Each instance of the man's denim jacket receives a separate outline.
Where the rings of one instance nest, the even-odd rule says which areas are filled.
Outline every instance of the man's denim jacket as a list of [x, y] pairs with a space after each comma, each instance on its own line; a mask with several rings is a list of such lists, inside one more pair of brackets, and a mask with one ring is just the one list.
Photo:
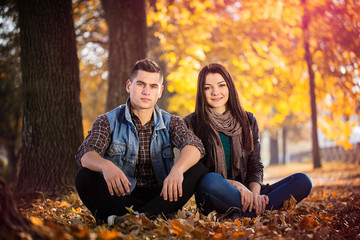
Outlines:
[[[110, 125], [111, 141], [107, 149], [102, 157], [103, 157], [111, 161], [121, 169], [126, 175], [131, 183], [131, 192], [137, 183], [134, 177], [139, 146], [139, 140], [136, 128], [131, 118], [128, 99], [127, 104], [121, 105], [113, 110], [105, 114], [107, 117]], [[154, 122], [154, 130], [151, 138], [150, 149], [151, 158], [154, 171], [158, 184], [161, 186], [174, 164], [174, 155], [169, 130], [171, 118], [171, 115], [165, 111], [160, 109], [155, 105], [153, 114]]]

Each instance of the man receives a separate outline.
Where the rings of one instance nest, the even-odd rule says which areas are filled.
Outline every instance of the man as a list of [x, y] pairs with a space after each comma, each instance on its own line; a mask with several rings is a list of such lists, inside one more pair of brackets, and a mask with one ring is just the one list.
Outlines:
[[[98, 117], [94, 122], [91, 130], [76, 154], [76, 161], [82, 166], [76, 178], [76, 185], [80, 198], [95, 217], [98, 223], [107, 222], [110, 226], [128, 212], [126, 208], [131, 208], [150, 217], [161, 213], [165, 214], [175, 212], [183, 206], [194, 193], [197, 182], [206, 170], [199, 160], [204, 154], [204, 149], [201, 142], [186, 126], [182, 119], [159, 109], [156, 104], [163, 91], [163, 76], [159, 67], [154, 61], [144, 59], [136, 62], [125, 88], [130, 95], [126, 103], [105, 114]], [[181, 150], [179, 158], [174, 164], [173, 146]]]

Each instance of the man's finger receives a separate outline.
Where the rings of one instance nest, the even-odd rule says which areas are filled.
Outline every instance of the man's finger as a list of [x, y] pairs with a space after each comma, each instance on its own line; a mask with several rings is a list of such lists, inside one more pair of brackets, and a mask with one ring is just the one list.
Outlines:
[[111, 183], [107, 183], [108, 189], [111, 196], [115, 195], [114, 194], [113, 189]]
[[164, 201], [165, 200], [169, 199], [168, 198], [167, 183], [164, 183], [162, 193]]
[[172, 186], [173, 190], [173, 200], [176, 201], [177, 201], [178, 195], [178, 191], [176, 183], [175, 182]]
[[182, 197], [183, 193], [182, 188], [182, 183], [179, 183], [178, 185], [179, 197]]
[[118, 196], [124, 196], [125, 194], [121, 181], [121, 179], [119, 179], [115, 182], [116, 186], [115, 190], [118, 194]]
[[170, 184], [167, 186], [168, 192], [169, 201], [172, 202], [173, 200], [173, 193], [172, 184]]
[[132, 185], [131, 184], [127, 179], [125, 181], [121, 180], [124, 188], [125, 188], [125, 190], [128, 194], [130, 191], [130, 187], [128, 187]]

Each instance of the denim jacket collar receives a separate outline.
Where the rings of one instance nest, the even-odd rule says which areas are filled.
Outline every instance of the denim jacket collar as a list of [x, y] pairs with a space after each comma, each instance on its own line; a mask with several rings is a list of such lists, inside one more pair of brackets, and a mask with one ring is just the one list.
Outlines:
[[[155, 128], [153, 129], [156, 131], [163, 129], [167, 128], [166, 127], [162, 117], [161, 111], [157, 105], [156, 106], [155, 104], [153, 113], [154, 121]], [[126, 102], [125, 113], [125, 117], [128, 122], [132, 124], [132, 126], [136, 129], [131, 117], [131, 112], [130, 114], [131, 108], [130, 98], [129, 96]]]

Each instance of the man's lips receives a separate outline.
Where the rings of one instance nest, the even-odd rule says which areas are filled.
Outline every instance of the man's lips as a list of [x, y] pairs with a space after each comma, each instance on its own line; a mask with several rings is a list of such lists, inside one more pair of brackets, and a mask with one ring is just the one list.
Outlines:
[[148, 98], [141, 98], [141, 100], [147, 102], [152, 100]]

